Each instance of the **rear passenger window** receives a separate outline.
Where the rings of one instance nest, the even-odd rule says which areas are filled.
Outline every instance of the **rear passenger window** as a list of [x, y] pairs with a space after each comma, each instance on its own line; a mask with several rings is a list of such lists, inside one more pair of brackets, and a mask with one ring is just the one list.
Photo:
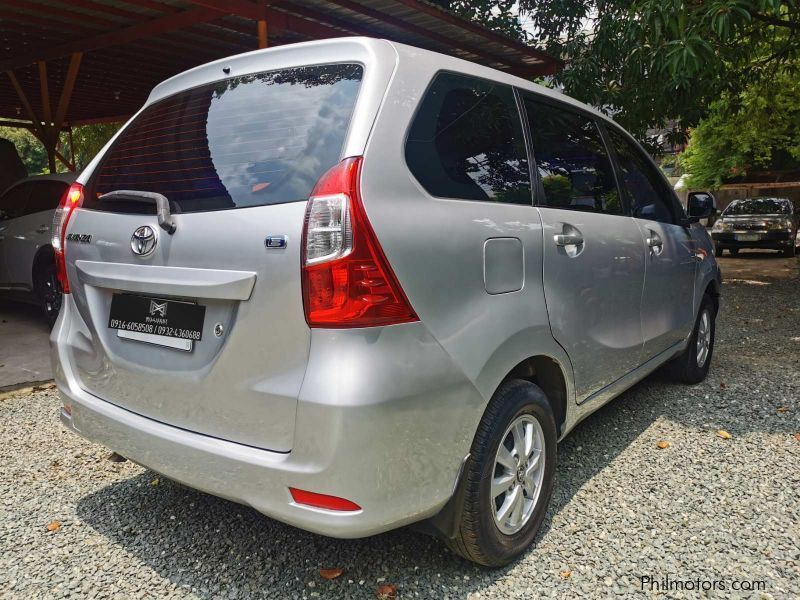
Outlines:
[[58, 181], [42, 181], [32, 186], [31, 193], [24, 213], [29, 214], [45, 211], [56, 210], [62, 196], [68, 187], [66, 183]]
[[524, 101], [530, 127], [537, 169], [544, 189], [543, 205], [556, 208], [588, 211], [619, 215], [624, 213], [611, 164], [600, 133], [593, 119], [565, 109], [528, 98]]
[[406, 161], [412, 174], [431, 195], [439, 197], [521, 204], [532, 204], [529, 170], [520, 119], [511, 87], [451, 73], [439, 73], [428, 89], [411, 126], [405, 150]]
[[641, 150], [617, 131], [609, 129], [609, 137], [617, 157], [622, 183], [631, 201], [633, 213], [635, 217], [667, 223], [678, 223], [676, 202], [672, 192], [656, 168]]

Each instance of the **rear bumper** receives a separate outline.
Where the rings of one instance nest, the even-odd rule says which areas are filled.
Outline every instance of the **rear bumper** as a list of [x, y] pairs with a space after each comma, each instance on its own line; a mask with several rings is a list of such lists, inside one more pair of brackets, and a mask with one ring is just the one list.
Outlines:
[[[773, 231], [769, 232], [741, 234], [729, 233], [712, 233], [712, 239], [716, 245], [726, 248], [752, 248], [781, 249], [789, 247], [795, 242], [795, 237], [791, 232], [781, 231]], [[736, 237], [742, 235], [756, 235], [758, 239], [745, 241]]]
[[[70, 324], [69, 299], [51, 335], [51, 349], [56, 383], [71, 413], [62, 410], [61, 419], [67, 428], [169, 478], [208, 493], [246, 504], [273, 518], [310, 531], [334, 537], [351, 538], [372, 535], [432, 516], [445, 504], [453, 492], [462, 460], [467, 453], [485, 402], [421, 323], [371, 329], [342, 331], [314, 330], [309, 363], [299, 399], [293, 450], [286, 453], [268, 451], [180, 429], [134, 413], [89, 394], [80, 387], [62, 345]], [[357, 503], [361, 511], [337, 512], [298, 505], [290, 498], [289, 487], [342, 497]]]

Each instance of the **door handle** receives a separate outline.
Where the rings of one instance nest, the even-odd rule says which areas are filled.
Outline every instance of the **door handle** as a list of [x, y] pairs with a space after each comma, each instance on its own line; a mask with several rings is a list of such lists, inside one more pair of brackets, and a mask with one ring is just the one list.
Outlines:
[[663, 249], [663, 241], [659, 235], [655, 232], [651, 230], [648, 230], [648, 236], [646, 239], [646, 243], [653, 253], [660, 254]]
[[554, 235], [554, 240], [557, 246], [578, 246], [583, 244], [584, 240], [582, 234], [573, 227], [565, 225], [562, 233]]

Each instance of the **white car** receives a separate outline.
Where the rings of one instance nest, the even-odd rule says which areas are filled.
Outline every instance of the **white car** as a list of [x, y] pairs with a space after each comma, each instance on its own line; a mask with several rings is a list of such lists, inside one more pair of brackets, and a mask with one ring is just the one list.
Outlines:
[[38, 176], [21, 179], [6, 189], [0, 196], [0, 295], [36, 303], [42, 307], [46, 319], [51, 326], [56, 320], [62, 301], [61, 288], [57, 278], [51, 239], [51, 229], [55, 210], [64, 194], [77, 175], [71, 173]]

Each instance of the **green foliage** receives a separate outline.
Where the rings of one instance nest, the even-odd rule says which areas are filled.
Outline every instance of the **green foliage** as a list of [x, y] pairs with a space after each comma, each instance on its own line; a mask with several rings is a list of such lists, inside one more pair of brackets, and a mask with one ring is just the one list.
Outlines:
[[545, 194], [548, 201], [548, 205], [560, 207], [564, 207], [570, 205], [574, 196], [572, 184], [569, 178], [563, 175], [556, 174], [546, 176], [542, 178], [542, 182]]
[[0, 138], [4, 138], [10, 141], [14, 144], [21, 159], [25, 165], [29, 175], [35, 175], [49, 172], [47, 156], [45, 149], [41, 142], [26, 129], [13, 127], [0, 127]]
[[[26, 167], [29, 175], [36, 175], [49, 173], [47, 153], [43, 144], [29, 131], [23, 128], [0, 127], [0, 137], [10, 140], [16, 147], [19, 155]], [[73, 128], [73, 143], [77, 169], [82, 170], [120, 127], [120, 122], [110, 124], [96, 124], [80, 126]], [[62, 132], [60, 138], [60, 152], [68, 158], [69, 150], [68, 133]], [[64, 172], [68, 169], [57, 160], [57, 172]]]
[[738, 94], [728, 93], [711, 104], [709, 115], [692, 131], [689, 144], [681, 159], [682, 165], [691, 176], [690, 185], [694, 187], [708, 187], [717, 188], [728, 178], [745, 175], [750, 170], [800, 166], [800, 82], [790, 69], [776, 74], [775, 79], [754, 84]]
[[565, 59], [568, 65], [554, 80], [571, 96], [605, 109], [641, 140], [649, 127], [672, 127], [670, 141], [683, 142], [688, 128], [696, 125], [705, 116], [710, 104], [725, 94], [736, 95], [753, 84], [767, 82], [790, 65], [797, 78], [800, 53], [800, 3], [796, 0], [521, 0], [522, 11], [528, 12], [535, 29], [534, 39], [552, 53]]
[[516, 0], [433, 0], [433, 3], [438, 5], [467, 19], [471, 20], [483, 26], [507, 35], [513, 38], [524, 41], [528, 36], [522, 27], [518, 17]]
[[[73, 128], [73, 142], [75, 153], [76, 166], [78, 170], [84, 169], [94, 157], [117, 131], [120, 127], [122, 123], [105, 123], [80, 126]], [[61, 135], [62, 147], [68, 148], [68, 138], [66, 133]]]

